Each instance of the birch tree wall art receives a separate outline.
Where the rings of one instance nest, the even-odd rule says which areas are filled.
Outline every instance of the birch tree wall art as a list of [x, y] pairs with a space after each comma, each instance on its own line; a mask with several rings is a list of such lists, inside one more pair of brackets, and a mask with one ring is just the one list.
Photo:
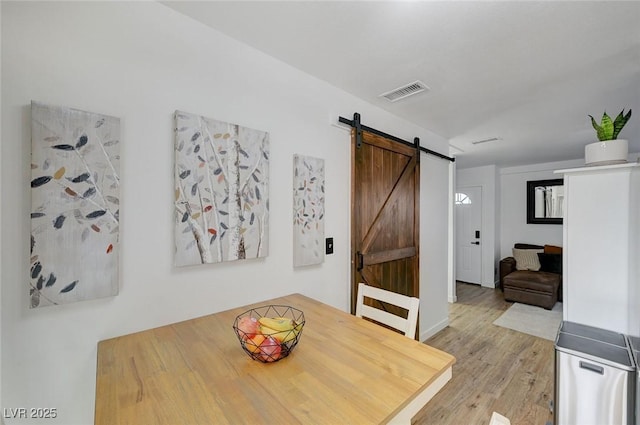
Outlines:
[[31, 215], [30, 308], [73, 302], [118, 294], [119, 236], [119, 152], [120, 122], [118, 118], [56, 106], [31, 102], [32, 143], [31, 184], [32, 206]]
[[268, 255], [269, 215], [269, 133], [180, 111], [175, 112], [175, 266], [183, 266], [264, 257]]
[[324, 160], [300, 155], [294, 155], [293, 180], [293, 239], [294, 267], [318, 264], [324, 262], [324, 201], [325, 195]]

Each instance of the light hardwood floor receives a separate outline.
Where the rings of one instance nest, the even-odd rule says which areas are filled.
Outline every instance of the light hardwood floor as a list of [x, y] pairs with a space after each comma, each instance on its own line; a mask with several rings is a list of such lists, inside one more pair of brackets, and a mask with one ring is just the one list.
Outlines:
[[505, 301], [501, 291], [458, 282], [457, 287], [458, 302], [450, 305], [450, 326], [425, 342], [456, 356], [457, 362], [453, 368], [453, 378], [416, 416], [413, 423], [423, 425], [482, 425], [488, 423], [494, 410], [510, 419], [512, 425], [544, 425], [554, 420], [548, 404], [553, 399], [554, 385], [554, 351], [553, 342], [497, 326], [491, 323], [513, 304]]

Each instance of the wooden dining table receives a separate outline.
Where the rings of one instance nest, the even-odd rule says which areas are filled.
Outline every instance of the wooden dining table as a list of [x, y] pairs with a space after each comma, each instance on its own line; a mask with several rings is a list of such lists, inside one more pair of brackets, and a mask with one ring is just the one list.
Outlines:
[[[450, 380], [455, 357], [381, 326], [300, 294], [293, 294], [189, 320], [98, 342], [95, 425], [134, 424], [200, 425], [205, 424], [349, 424], [410, 423], [411, 418]], [[235, 317], [249, 309], [271, 304], [291, 306], [303, 311], [306, 321], [298, 344], [288, 357], [272, 363], [260, 363], [244, 352], [232, 327]]]

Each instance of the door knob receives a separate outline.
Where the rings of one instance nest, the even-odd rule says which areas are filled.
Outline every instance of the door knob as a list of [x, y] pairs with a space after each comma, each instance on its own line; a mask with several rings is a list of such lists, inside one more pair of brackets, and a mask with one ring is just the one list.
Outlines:
[[478, 245], [481, 243], [478, 241], [475, 242], [471, 242], [471, 244]]

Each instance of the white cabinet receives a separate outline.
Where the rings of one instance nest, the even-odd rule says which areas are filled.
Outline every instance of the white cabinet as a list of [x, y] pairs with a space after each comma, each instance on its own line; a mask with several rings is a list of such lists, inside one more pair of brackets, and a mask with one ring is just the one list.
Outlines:
[[565, 212], [563, 224], [563, 319], [636, 336], [640, 335], [640, 229], [640, 163], [607, 166], [589, 167], [555, 171], [564, 175], [565, 201]]

